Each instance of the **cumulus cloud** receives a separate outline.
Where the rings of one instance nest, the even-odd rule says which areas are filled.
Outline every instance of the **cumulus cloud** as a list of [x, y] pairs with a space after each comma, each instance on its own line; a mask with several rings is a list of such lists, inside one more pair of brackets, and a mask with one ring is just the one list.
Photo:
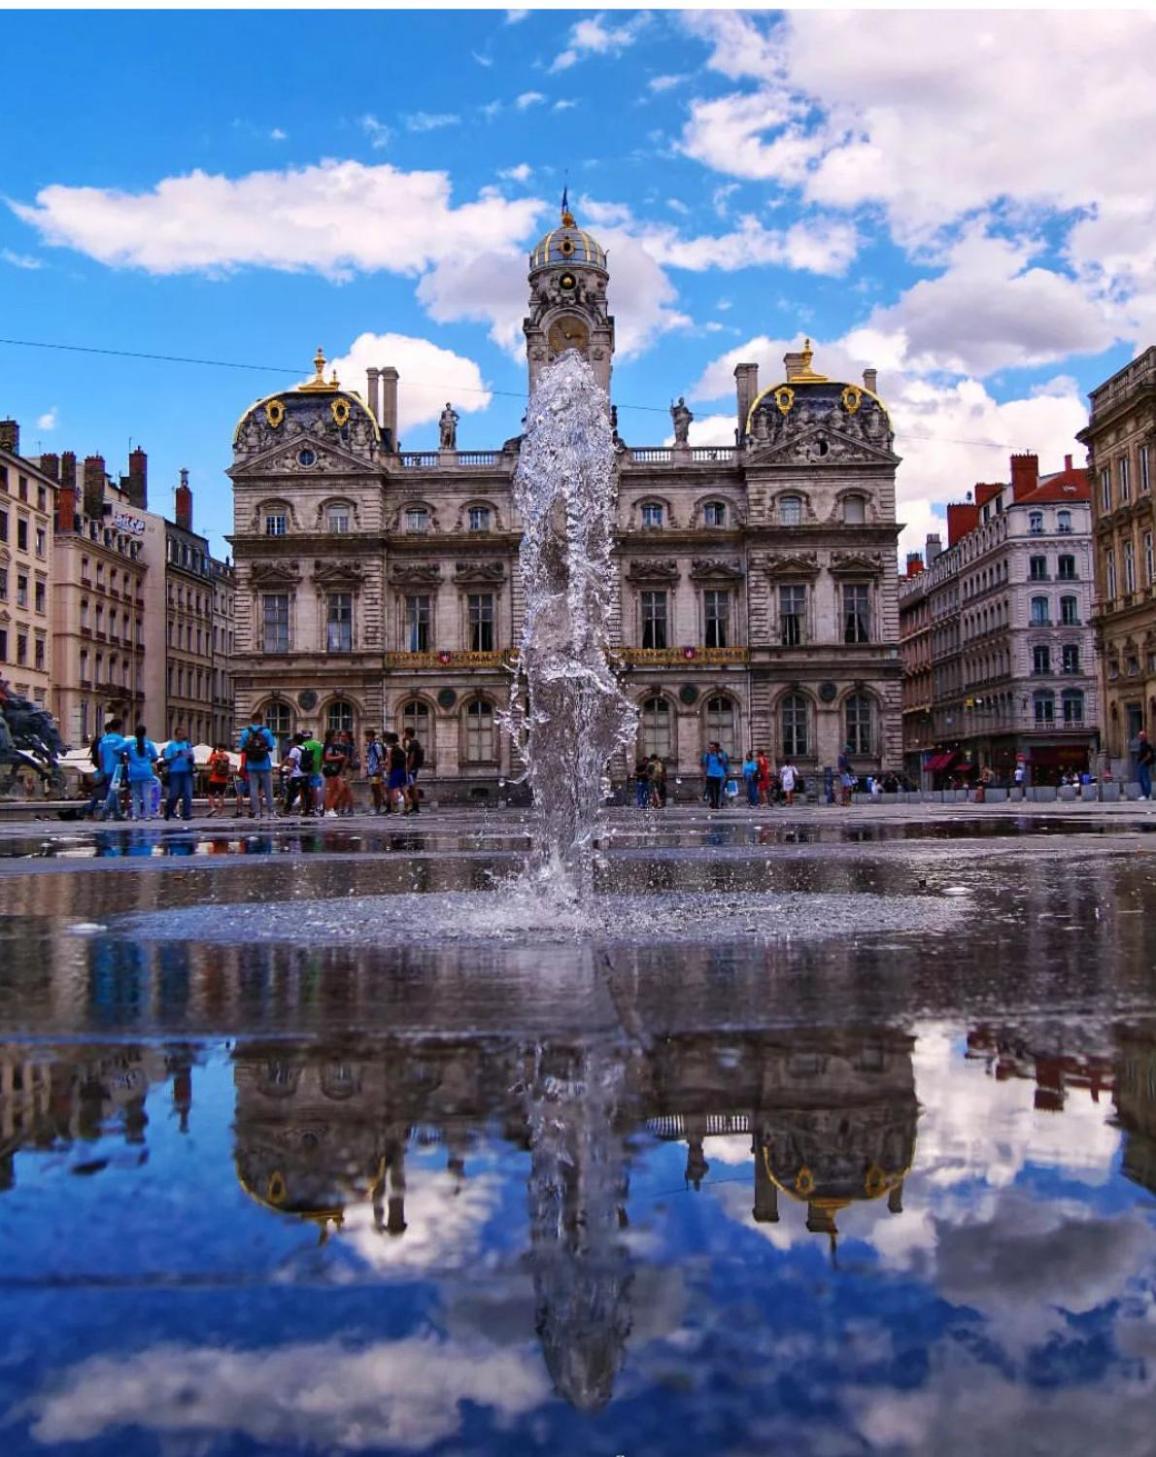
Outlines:
[[332, 1342], [297, 1343], [249, 1351], [210, 1346], [162, 1345], [126, 1358], [95, 1357], [68, 1370], [49, 1393], [31, 1398], [33, 1435], [44, 1445], [87, 1442], [131, 1427], [188, 1440], [239, 1435], [260, 1446], [362, 1451], [379, 1447], [384, 1438], [401, 1450], [420, 1451], [454, 1438], [460, 1432], [462, 1403], [485, 1407], [507, 1422], [534, 1409], [550, 1397], [549, 1386], [537, 1354], [525, 1346], [496, 1349], [482, 1341], [465, 1342], [414, 1337], [355, 1349]]
[[528, 181], [533, 173], [533, 169], [525, 162], [509, 168], [500, 170], [498, 175], [504, 179], [524, 183]]
[[553, 72], [567, 70], [590, 55], [617, 55], [634, 44], [649, 21], [649, 16], [643, 13], [620, 25], [608, 25], [605, 12], [593, 17], [582, 19], [572, 26], [567, 38], [566, 48], [556, 56], [549, 69]]
[[688, 73], [664, 74], [650, 78], [647, 83], [648, 89], [654, 93], [661, 93], [672, 89], [684, 83], [690, 79]]
[[512, 251], [487, 250], [437, 265], [420, 280], [416, 295], [431, 318], [440, 323], [467, 321], [487, 324], [493, 341], [516, 358], [522, 357], [524, 346], [521, 324], [526, 312], [525, 253]]
[[494, 193], [454, 207], [448, 174], [440, 171], [404, 171], [388, 164], [368, 165], [353, 161], [327, 161], [313, 166], [250, 173], [235, 179], [198, 171], [162, 180], [150, 192], [134, 193], [91, 187], [50, 186], [41, 190], [33, 204], [8, 204], [50, 244], [75, 248], [111, 266], [137, 267], [160, 275], [194, 270], [226, 272], [244, 265], [295, 271], [313, 269], [336, 279], [378, 269], [411, 274], [458, 253], [513, 245], [530, 230], [542, 205], [535, 199], [509, 201]]
[[393, 366], [399, 370], [399, 433], [437, 418], [447, 398], [451, 398], [460, 411], [475, 412], [487, 409], [492, 397], [476, 362], [424, 339], [393, 333], [377, 334], [367, 331], [356, 338], [345, 353], [330, 363], [342, 384], [364, 396], [366, 389], [366, 372], [369, 367]]
[[540, 92], [531, 90], [522, 93], [517, 96], [514, 103], [517, 109], [522, 110], [544, 103], [546, 99], [545, 95]]
[[38, 416], [36, 422], [37, 428], [46, 431], [53, 431], [57, 426], [58, 422], [59, 406], [53, 405], [49, 410]]

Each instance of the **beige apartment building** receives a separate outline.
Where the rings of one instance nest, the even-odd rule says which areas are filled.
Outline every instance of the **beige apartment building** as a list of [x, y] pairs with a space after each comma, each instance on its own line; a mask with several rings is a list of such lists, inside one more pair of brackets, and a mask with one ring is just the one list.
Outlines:
[[[691, 446], [689, 410], [672, 406], [673, 444], [635, 444], [615, 436], [618, 460], [614, 650], [621, 676], [640, 713], [639, 751], [666, 758], [671, 775], [697, 776], [705, 743], [717, 738], [733, 757], [756, 745], [813, 773], [834, 764], [844, 743], [863, 774], [901, 765], [894, 438], [873, 370], [848, 383], [823, 376], [806, 348], [787, 355], [782, 374], [760, 386], [756, 364], [736, 368], [735, 445]], [[237, 718], [261, 708], [274, 731], [413, 727], [426, 748], [428, 773], [454, 792], [485, 797], [511, 772], [509, 744], [498, 728], [524, 616], [512, 484], [522, 438], [488, 450], [459, 448], [456, 413], [447, 404], [437, 451], [404, 452], [397, 439], [399, 377], [395, 368], [370, 369], [364, 396], [326, 375], [321, 354], [312, 381], [255, 402], [242, 416], [233, 440], [234, 548], [237, 567]], [[528, 384], [551, 357], [576, 348], [609, 390], [614, 344], [606, 254], [566, 213], [529, 256], [527, 321]]]
[[214, 734], [214, 601], [216, 585], [207, 539], [193, 531], [193, 496], [184, 469], [176, 492], [175, 521], [165, 520], [165, 588], [166, 738], [175, 736], [181, 727], [194, 743], [208, 743]]
[[1133, 778], [1139, 731], [1156, 737], [1156, 561], [1154, 557], [1155, 510], [1153, 504], [1153, 472], [1156, 468], [1156, 349], [1153, 345], [1092, 392], [1089, 424], [1078, 436], [1088, 449], [1094, 519], [1097, 602], [1094, 622], [1099, 646], [1104, 704], [1104, 748], [1113, 772], [1120, 778]]
[[210, 558], [213, 591], [212, 608], [213, 663], [212, 672], [212, 743], [233, 743], [239, 726], [235, 723], [233, 659], [236, 651], [235, 609], [236, 595], [236, 572], [231, 562]]
[[11, 419], [0, 421], [0, 677], [10, 682], [14, 691], [51, 709], [51, 687], [53, 680], [53, 653], [52, 630], [54, 568], [52, 526], [56, 503], [56, 482], [51, 473], [20, 456], [19, 423]]

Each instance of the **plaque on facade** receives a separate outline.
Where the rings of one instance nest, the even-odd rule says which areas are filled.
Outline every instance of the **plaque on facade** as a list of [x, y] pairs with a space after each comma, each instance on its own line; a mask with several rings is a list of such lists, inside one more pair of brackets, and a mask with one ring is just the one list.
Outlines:
[[694, 705], [698, 698], [698, 690], [693, 684], [684, 684], [679, 690], [679, 699], [685, 706], [690, 707]]
[[307, 689], [299, 694], [298, 699], [298, 705], [304, 712], [310, 712], [316, 708], [318, 700], [318, 695], [313, 689]]
[[818, 695], [822, 703], [830, 703], [834, 702], [838, 695], [838, 688], [835, 682], [827, 680], [819, 684]]
[[455, 690], [447, 687], [439, 690], [436, 701], [439, 707], [446, 711], [451, 710], [457, 702], [457, 696]]

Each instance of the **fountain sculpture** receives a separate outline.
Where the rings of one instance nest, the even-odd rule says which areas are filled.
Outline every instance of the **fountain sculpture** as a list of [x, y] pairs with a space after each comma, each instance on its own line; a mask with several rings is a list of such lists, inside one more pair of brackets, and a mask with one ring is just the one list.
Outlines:
[[592, 892], [595, 821], [607, 793], [607, 763], [636, 733], [637, 713], [618, 685], [608, 659], [612, 582], [611, 541], [616, 492], [615, 463], [608, 398], [581, 355], [569, 350], [543, 372], [529, 404], [513, 495], [524, 528], [519, 560], [526, 612], [507, 723], [522, 756], [534, 803], [532, 873], [572, 899], [585, 900]]

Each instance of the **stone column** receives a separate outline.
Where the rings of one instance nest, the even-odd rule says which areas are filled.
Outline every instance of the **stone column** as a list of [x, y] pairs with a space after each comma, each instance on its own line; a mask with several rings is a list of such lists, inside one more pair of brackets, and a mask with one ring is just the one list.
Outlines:
[[738, 441], [741, 446], [745, 434], [747, 418], [751, 407], [758, 394], [758, 365], [754, 363], [740, 363], [735, 368]]

